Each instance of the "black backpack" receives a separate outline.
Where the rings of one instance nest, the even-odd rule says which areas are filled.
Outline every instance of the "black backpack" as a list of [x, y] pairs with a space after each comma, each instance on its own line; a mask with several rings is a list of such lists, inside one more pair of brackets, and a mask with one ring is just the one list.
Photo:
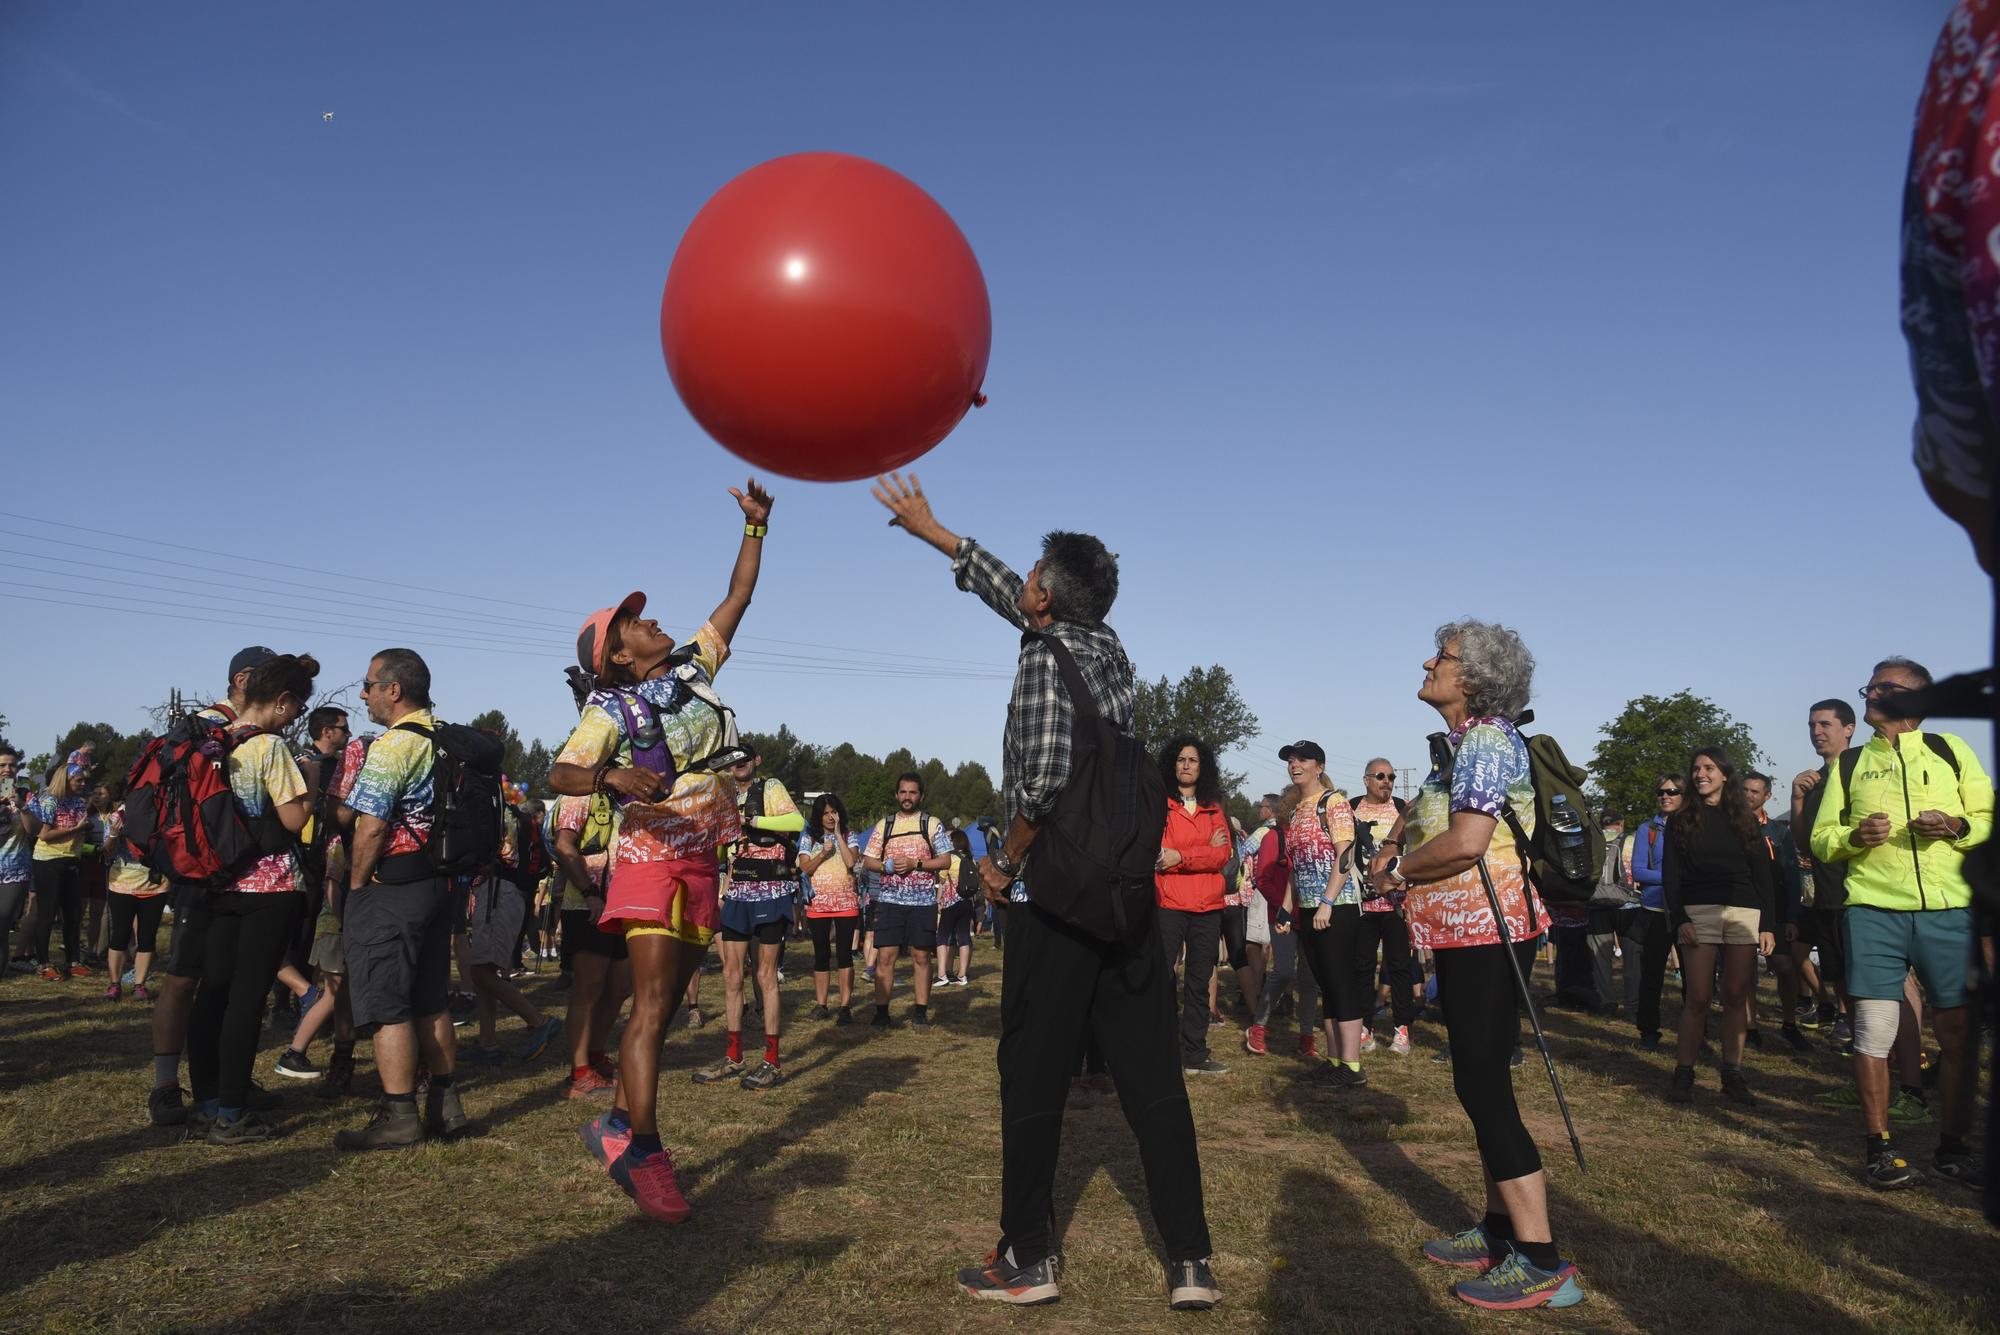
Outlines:
[[1137, 945], [1154, 921], [1156, 896], [1154, 869], [1165, 829], [1167, 792], [1158, 768], [1135, 737], [1102, 717], [1068, 648], [1051, 635], [1029, 631], [1023, 636], [1024, 647], [1040, 639], [1054, 657], [1073, 708], [1070, 774], [1030, 849], [1024, 872], [1029, 900], [1057, 918], [1102, 941]]
[[412, 883], [441, 876], [482, 875], [498, 862], [503, 840], [504, 797], [500, 788], [504, 749], [498, 736], [461, 724], [438, 723], [434, 729], [413, 723], [398, 723], [391, 729], [413, 732], [432, 741], [434, 755], [431, 835], [420, 850], [383, 859], [377, 879], [386, 884]]

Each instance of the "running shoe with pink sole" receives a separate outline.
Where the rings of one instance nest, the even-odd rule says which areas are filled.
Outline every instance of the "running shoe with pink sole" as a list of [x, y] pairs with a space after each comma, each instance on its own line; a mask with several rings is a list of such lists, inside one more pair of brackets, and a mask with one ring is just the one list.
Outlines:
[[622, 1153], [610, 1164], [609, 1175], [637, 1204], [640, 1210], [649, 1217], [670, 1224], [682, 1223], [691, 1215], [691, 1207], [681, 1193], [670, 1154], [663, 1149], [636, 1161], [630, 1153]]
[[630, 1142], [631, 1134], [629, 1130], [617, 1130], [608, 1126], [608, 1113], [594, 1118], [579, 1129], [579, 1136], [587, 1150], [608, 1169], [616, 1159], [622, 1156]]

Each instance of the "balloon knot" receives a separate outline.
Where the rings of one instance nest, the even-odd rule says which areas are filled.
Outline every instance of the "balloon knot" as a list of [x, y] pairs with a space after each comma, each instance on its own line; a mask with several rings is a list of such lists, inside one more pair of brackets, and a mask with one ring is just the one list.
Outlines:
[[988, 401], [987, 397], [981, 392], [975, 392], [972, 398], [972, 403], [974, 407], [985, 407]]

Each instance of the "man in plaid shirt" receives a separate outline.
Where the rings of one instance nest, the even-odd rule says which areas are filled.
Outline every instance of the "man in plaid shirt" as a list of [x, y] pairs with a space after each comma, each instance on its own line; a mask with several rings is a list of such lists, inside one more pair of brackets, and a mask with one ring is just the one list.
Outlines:
[[[984, 1264], [959, 1271], [959, 1285], [973, 1297], [1020, 1304], [1046, 1303], [1058, 1298], [1051, 1201], [1066, 1094], [1090, 1036], [1104, 1053], [1141, 1153], [1155, 1223], [1166, 1248], [1169, 1301], [1175, 1309], [1211, 1308], [1220, 1297], [1212, 1275], [1195, 1134], [1181, 1069], [1170, 974], [1155, 924], [1136, 946], [1110, 944], [1080, 932], [1029, 902], [1011, 911], [1005, 940], [999, 1065], [1002, 1110], [1002, 1240]], [[937, 521], [914, 475], [880, 477], [874, 491], [898, 525], [950, 556], [958, 587], [976, 594], [1018, 630], [1052, 635], [1069, 649], [1101, 715], [1121, 729], [1129, 727], [1136, 691], [1133, 670], [1117, 635], [1104, 622], [1118, 589], [1117, 559], [1090, 535], [1054, 531], [1043, 539], [1042, 557], [1025, 580], [970, 538], [961, 538]], [[989, 898], [1003, 899], [1070, 775], [1073, 708], [1050, 648], [1037, 638], [1022, 643], [1003, 742], [1003, 786], [1008, 830], [978, 868]]]

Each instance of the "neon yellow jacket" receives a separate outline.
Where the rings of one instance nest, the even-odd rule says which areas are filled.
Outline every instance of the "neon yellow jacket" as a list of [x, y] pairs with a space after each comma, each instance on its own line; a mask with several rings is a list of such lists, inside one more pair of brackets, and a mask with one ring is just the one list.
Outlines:
[[[1822, 862], [1847, 862], [1846, 903], [1896, 911], [1969, 907], [1973, 895], [1963, 873], [1964, 854], [1992, 836], [1995, 797], [1993, 784], [1970, 747], [1956, 735], [1937, 732], [1959, 762], [1957, 776], [1916, 730], [1899, 735], [1894, 745], [1878, 733], [1862, 749], [1853, 770], [1851, 793], [1844, 787], [1839, 763], [1829, 767], [1825, 793], [1810, 838], [1811, 852]], [[1957, 840], [1924, 838], [1911, 832], [1910, 820], [1929, 809], [1966, 821], [1966, 834]], [[1851, 836], [1866, 816], [1880, 812], [1891, 817], [1892, 835], [1886, 843], [1870, 848], [1857, 847]]]

